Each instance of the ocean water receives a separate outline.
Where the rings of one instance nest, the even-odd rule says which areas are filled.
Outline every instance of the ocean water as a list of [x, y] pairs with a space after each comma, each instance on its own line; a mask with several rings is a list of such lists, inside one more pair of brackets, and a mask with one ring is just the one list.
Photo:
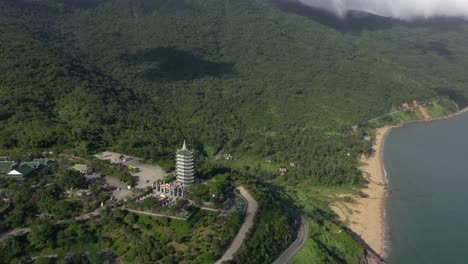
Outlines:
[[390, 192], [388, 193], [386, 209], [388, 230], [389, 254], [387, 260], [390, 264], [446, 263], [455, 264], [468, 264], [468, 113], [452, 119], [425, 123], [419, 123], [392, 130], [385, 141], [384, 156], [385, 168], [388, 174]]

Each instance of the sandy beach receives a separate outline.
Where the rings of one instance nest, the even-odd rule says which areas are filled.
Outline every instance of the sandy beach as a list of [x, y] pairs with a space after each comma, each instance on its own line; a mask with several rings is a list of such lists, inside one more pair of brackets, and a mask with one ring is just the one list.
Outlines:
[[380, 256], [384, 256], [384, 209], [387, 184], [384, 173], [384, 169], [382, 157], [383, 147], [386, 135], [390, 132], [391, 127], [385, 127], [377, 130], [376, 135], [376, 139], [374, 147], [375, 153], [371, 158], [362, 158], [361, 162], [366, 165], [359, 168], [363, 171], [364, 176], [369, 182], [366, 187], [362, 190], [363, 196], [351, 195], [346, 195], [352, 197], [355, 203], [336, 202], [330, 207], [337, 213], [341, 220], [347, 223], [349, 228], [358, 235]]
[[364, 176], [369, 182], [366, 187], [362, 189], [363, 196], [344, 194], [338, 195], [339, 198], [349, 197], [354, 201], [353, 203], [345, 202], [341, 199], [331, 204], [331, 209], [339, 216], [340, 220], [347, 224], [349, 228], [361, 238], [374, 251], [381, 257], [385, 258], [387, 253], [385, 242], [385, 202], [387, 190], [387, 182], [382, 155], [386, 136], [394, 128], [417, 122], [428, 122], [452, 118], [468, 112], [468, 108], [465, 108], [446, 117], [432, 119], [425, 117], [426, 120], [412, 121], [396, 126], [389, 126], [377, 129], [375, 143], [373, 147], [375, 154], [371, 157], [367, 158], [363, 157], [361, 161], [364, 165], [359, 168], [363, 173]]

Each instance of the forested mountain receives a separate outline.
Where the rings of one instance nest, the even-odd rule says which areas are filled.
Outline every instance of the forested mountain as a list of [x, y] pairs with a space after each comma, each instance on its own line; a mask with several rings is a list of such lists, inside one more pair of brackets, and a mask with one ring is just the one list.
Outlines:
[[[260, 157], [280, 152], [288, 153], [295, 158], [301, 158], [312, 145], [320, 145], [338, 152], [349, 147], [337, 134], [349, 130], [351, 126], [380, 115], [408, 100], [423, 100], [440, 96], [449, 96], [463, 106], [468, 102], [467, 76], [463, 70], [468, 64], [466, 42], [468, 35], [468, 24], [460, 20], [442, 19], [432, 22], [403, 22], [367, 14], [350, 15], [347, 20], [341, 20], [321, 11], [303, 6], [292, 0], [39, 0], [0, 0], [0, 123], [0, 147], [30, 149], [66, 148], [86, 152], [110, 146], [148, 158], [158, 159], [172, 156], [174, 146], [186, 138], [201, 150], [210, 153], [227, 145]], [[258, 145], [257, 138], [265, 139], [264, 145]], [[286, 145], [273, 147], [279, 141]]]
[[[468, 105], [468, 45], [468, 22], [459, 19], [441, 18], [426, 20], [402, 21], [354, 11], [345, 18], [338, 18], [326, 12], [305, 6], [294, 0], [0, 0], [0, 152], [2, 156], [48, 151], [69, 152], [82, 156], [109, 149], [155, 161], [167, 170], [173, 165], [174, 151], [184, 139], [195, 149], [199, 176], [211, 175], [217, 170], [235, 172], [254, 192], [262, 204], [255, 228], [237, 258], [238, 263], [267, 263], [275, 259], [292, 239], [292, 218], [283, 208], [297, 207], [310, 224], [311, 231], [307, 244], [307, 261], [322, 263], [359, 263], [364, 251], [328, 212], [328, 186], [355, 186], [363, 183], [362, 173], [357, 169], [360, 155], [371, 153], [371, 125], [364, 122], [400, 107], [403, 102], [422, 101], [447, 98], [456, 102], [460, 108]], [[221, 150], [234, 154], [234, 161], [213, 161], [213, 155]], [[290, 170], [285, 177], [278, 174], [281, 166]]]

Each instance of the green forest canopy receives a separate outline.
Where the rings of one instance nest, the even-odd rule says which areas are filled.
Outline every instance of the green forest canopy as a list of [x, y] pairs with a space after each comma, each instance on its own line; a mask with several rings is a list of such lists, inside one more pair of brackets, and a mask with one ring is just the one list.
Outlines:
[[[467, 77], [463, 70], [468, 66], [467, 53], [468, 23], [451, 19], [425, 22], [403, 22], [375, 16], [353, 17], [343, 21], [315, 10], [300, 6], [292, 0], [107, 0], [83, 1], [65, 0], [19, 1], [3, 0], [0, 6], [0, 149], [70, 149], [84, 153], [110, 147], [150, 159], [172, 159], [174, 148], [185, 138], [199, 149], [219, 149], [227, 145], [260, 157], [273, 151], [283, 151], [301, 159], [309, 150], [291, 145], [263, 149], [250, 139], [264, 138], [273, 142], [315, 142], [307, 148], [329, 149], [325, 156], [350, 150], [348, 140], [336, 135], [355, 125], [384, 113], [408, 100], [422, 100], [447, 95], [464, 107], [468, 100]], [[310, 168], [309, 173], [327, 171], [340, 174], [342, 168]], [[355, 154], [349, 158], [343, 157], [348, 168]]]
[[[254, 157], [257, 161], [269, 156], [282, 165], [296, 160], [301, 166], [292, 168], [284, 184], [348, 185], [363, 182], [356, 163], [361, 153], [369, 151], [370, 143], [361, 140], [366, 134], [364, 129], [351, 134], [351, 127], [388, 112], [408, 100], [426, 101], [437, 97], [449, 97], [461, 107], [468, 105], [468, 77], [464, 71], [468, 66], [468, 23], [459, 19], [440, 18], [423, 21], [406, 22], [370, 15], [351, 16], [344, 21], [326, 13], [299, 5], [293, 0], [0, 0], [0, 150], [24, 153], [46, 150], [71, 150], [79, 154], [89, 154], [108, 148], [160, 162], [173, 160], [174, 149], [185, 139], [196, 149], [198, 161], [225, 147], [236, 157]], [[252, 192], [265, 204], [249, 241], [237, 258], [241, 262], [255, 254], [260, 262], [273, 259], [292, 239], [288, 230], [293, 220], [281, 211], [282, 206], [270, 191], [275, 188], [253, 176], [271, 177], [271, 171], [263, 171], [257, 162], [241, 168]], [[362, 252], [348, 234], [334, 235], [335, 226], [318, 209], [306, 216], [311, 224], [313, 247], [318, 253], [317, 262], [358, 262]], [[278, 235], [277, 244], [270, 248], [262, 242], [273, 234]], [[200, 164], [201, 169], [213, 170], [212, 164]]]

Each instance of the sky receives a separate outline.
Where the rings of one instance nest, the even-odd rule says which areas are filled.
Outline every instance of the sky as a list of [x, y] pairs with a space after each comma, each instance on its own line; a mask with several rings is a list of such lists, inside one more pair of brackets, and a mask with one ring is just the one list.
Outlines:
[[437, 16], [444, 16], [468, 18], [468, 0], [298, 0], [303, 3], [311, 6], [326, 9], [335, 13], [340, 16], [344, 16], [348, 10], [358, 10], [373, 13], [378, 15], [402, 19], [408, 20], [416, 18], [429, 18]]

